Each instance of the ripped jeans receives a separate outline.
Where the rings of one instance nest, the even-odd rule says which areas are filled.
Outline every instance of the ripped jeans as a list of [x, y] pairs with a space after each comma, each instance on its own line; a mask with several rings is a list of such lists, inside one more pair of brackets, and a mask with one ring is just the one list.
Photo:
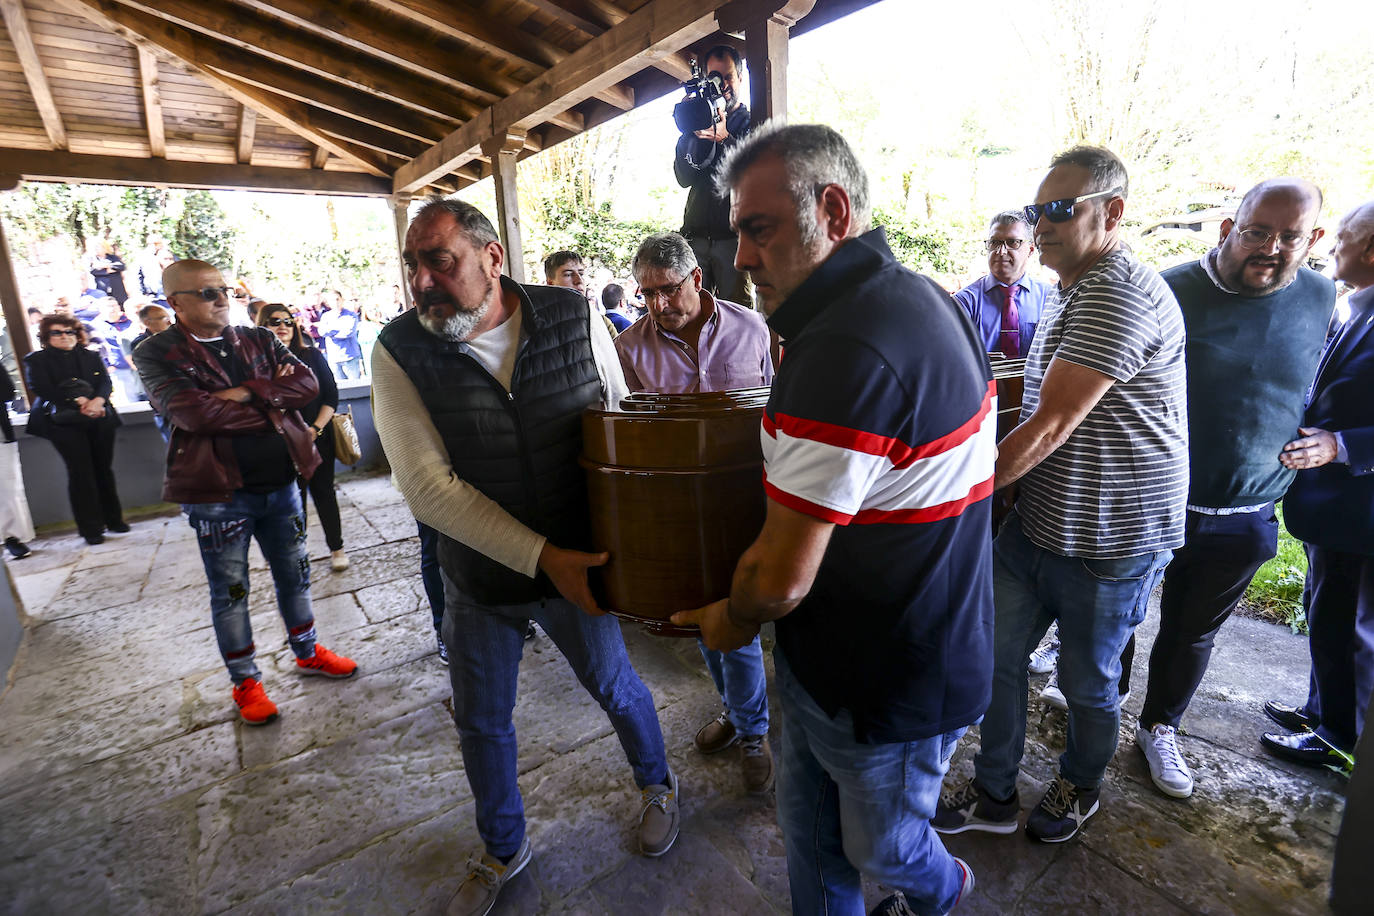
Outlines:
[[249, 544], [256, 537], [269, 564], [276, 590], [278, 608], [285, 623], [291, 648], [299, 659], [313, 655], [316, 636], [310, 592], [310, 567], [305, 545], [305, 522], [295, 481], [276, 491], [264, 494], [236, 491], [228, 503], [185, 504], [182, 508], [196, 532], [210, 590], [212, 619], [220, 653], [236, 686], [248, 678], [262, 679], [256, 661], [249, 614]]

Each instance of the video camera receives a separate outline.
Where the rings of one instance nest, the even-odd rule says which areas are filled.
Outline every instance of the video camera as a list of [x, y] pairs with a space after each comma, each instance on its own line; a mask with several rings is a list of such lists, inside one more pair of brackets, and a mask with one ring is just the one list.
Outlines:
[[724, 79], [720, 73], [714, 71], [703, 75], [697, 60], [691, 62], [692, 78], [681, 84], [687, 94], [685, 98], [674, 106], [673, 115], [677, 127], [684, 134], [708, 129], [722, 119], [725, 111], [726, 101], [723, 93]]

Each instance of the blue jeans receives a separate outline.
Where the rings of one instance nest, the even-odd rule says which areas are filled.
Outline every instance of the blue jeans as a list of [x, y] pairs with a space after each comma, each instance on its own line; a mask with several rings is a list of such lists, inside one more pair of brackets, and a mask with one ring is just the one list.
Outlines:
[[765, 673], [760, 639], [757, 635], [750, 643], [737, 650], [725, 653], [709, 649], [698, 639], [698, 646], [718, 692], [724, 703], [729, 720], [740, 736], [759, 736], [768, 734], [769, 723]]
[[852, 715], [844, 709], [833, 720], [820, 708], [791, 673], [781, 652], [775, 649], [776, 681], [783, 708], [782, 749], [777, 798], [778, 819], [784, 835], [793, 913], [832, 916], [863, 916], [865, 910], [860, 873], [904, 892], [916, 913], [945, 914], [953, 905], [962, 887], [962, 872], [928, 822], [934, 814], [949, 761], [965, 729], [906, 743], [862, 744], [855, 739]]
[[335, 362], [334, 367], [336, 378], [349, 379], [361, 379], [364, 374], [364, 362], [361, 356]]
[[517, 746], [512, 714], [516, 699], [517, 676], [529, 619], [535, 619], [563, 654], [582, 685], [605, 710], [619, 738], [639, 787], [666, 784], [668, 776], [666, 753], [653, 698], [628, 660], [618, 621], [612, 616], [591, 617], [563, 599], [500, 606], [481, 606], [470, 601], [445, 574], [443, 635], [450, 657], [449, 672], [465, 770], [473, 793], [479, 833], [489, 854], [502, 859], [519, 851], [525, 832], [523, 803], [517, 781]]
[[420, 571], [422, 582], [431, 611], [432, 621], [435, 632], [442, 638], [442, 625], [444, 610], [444, 584], [438, 561], [438, 532], [433, 528], [417, 521], [417, 525], [420, 549]]
[[1064, 556], [1034, 545], [1023, 532], [1019, 516], [1013, 511], [994, 543], [994, 667], [991, 703], [981, 725], [981, 749], [974, 762], [979, 787], [999, 799], [1015, 793], [1017, 772], [1024, 750], [1028, 685], [1026, 661], [1054, 619], [1059, 622], [1060, 653], [1058, 682], [1068, 704], [1067, 748], [1060, 758], [1060, 774], [1075, 785], [1090, 789], [1099, 786], [1117, 746], [1120, 718], [1118, 688], [1121, 652], [1146, 613], [1150, 595], [1171, 558], [1171, 551], [1163, 550], [1117, 559], [1098, 560]]
[[287, 629], [291, 649], [299, 659], [313, 655], [316, 636], [310, 592], [310, 566], [305, 546], [306, 528], [295, 481], [276, 491], [260, 495], [237, 490], [228, 503], [184, 504], [182, 508], [196, 534], [210, 590], [212, 618], [220, 653], [236, 686], [247, 678], [262, 679], [257, 665], [249, 615], [249, 546], [252, 539], [257, 540], [267, 560], [275, 584], [278, 607]]

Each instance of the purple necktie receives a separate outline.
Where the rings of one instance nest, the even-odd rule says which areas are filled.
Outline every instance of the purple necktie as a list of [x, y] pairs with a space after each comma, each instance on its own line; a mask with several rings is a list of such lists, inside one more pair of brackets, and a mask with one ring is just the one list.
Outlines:
[[1013, 284], [1002, 288], [1004, 293], [1005, 301], [1001, 316], [1001, 329], [998, 341], [998, 348], [1006, 358], [1018, 358], [1022, 355], [1020, 351], [1019, 313], [1016, 303], [1017, 286]]

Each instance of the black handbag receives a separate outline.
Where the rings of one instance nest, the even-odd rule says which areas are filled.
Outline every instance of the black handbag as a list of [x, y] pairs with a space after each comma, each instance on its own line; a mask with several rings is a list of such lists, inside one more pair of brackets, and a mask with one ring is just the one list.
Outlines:
[[[89, 399], [94, 396], [94, 388], [87, 380], [72, 377], [62, 381], [57, 385], [62, 400], [48, 403], [47, 408], [52, 423], [61, 426], [77, 426], [96, 422], [99, 418], [92, 418], [83, 413], [76, 403], [78, 397]], [[106, 403], [106, 415], [110, 406]]]

